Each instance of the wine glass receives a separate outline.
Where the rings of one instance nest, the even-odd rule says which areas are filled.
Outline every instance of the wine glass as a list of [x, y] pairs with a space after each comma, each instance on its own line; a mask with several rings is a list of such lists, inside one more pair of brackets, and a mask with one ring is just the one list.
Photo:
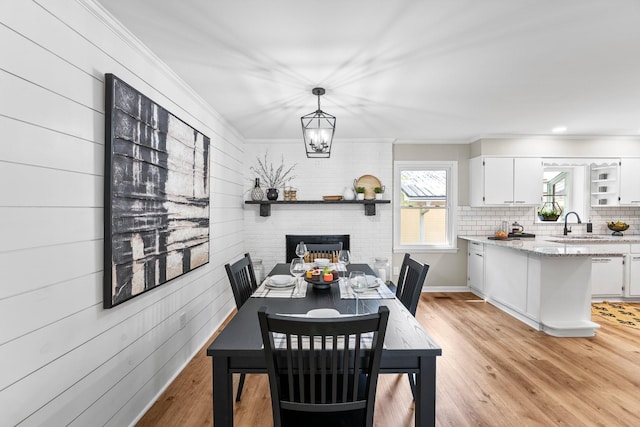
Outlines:
[[345, 267], [340, 270], [344, 270], [346, 276], [346, 266], [350, 263], [351, 257], [349, 250], [345, 250], [343, 249], [339, 251], [338, 256], [338, 260], [339, 264], [344, 266]]
[[301, 294], [300, 283], [300, 278], [305, 272], [306, 268], [305, 270], [304, 261], [300, 258], [297, 259], [293, 259], [290, 264], [290, 273], [294, 276], [296, 281], [295, 288], [295, 295], [298, 296]]
[[301, 260], [307, 252], [307, 248], [305, 244], [302, 241], [298, 244], [297, 245], [295, 251], [296, 254]]
[[356, 310], [355, 314], [358, 315], [359, 299], [359, 294], [367, 290], [368, 287], [366, 279], [365, 273], [361, 271], [352, 271], [349, 276], [349, 285], [353, 291], [355, 295], [356, 299]]

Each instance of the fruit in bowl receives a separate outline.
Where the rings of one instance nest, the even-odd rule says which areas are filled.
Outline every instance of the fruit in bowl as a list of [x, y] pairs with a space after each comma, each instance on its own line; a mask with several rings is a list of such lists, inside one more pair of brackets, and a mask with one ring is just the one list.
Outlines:
[[508, 237], [508, 233], [504, 231], [500, 230], [499, 230], [494, 233], [494, 237], [497, 239], [507, 239]]
[[613, 231], [614, 231], [613, 235], [622, 235], [622, 233], [620, 232], [627, 230], [629, 227], [629, 225], [621, 221], [614, 222], [612, 221], [607, 223], [608, 228]]

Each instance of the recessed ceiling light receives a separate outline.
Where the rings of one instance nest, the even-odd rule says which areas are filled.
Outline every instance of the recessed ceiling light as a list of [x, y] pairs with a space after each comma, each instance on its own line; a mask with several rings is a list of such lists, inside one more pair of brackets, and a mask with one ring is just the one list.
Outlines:
[[562, 133], [566, 131], [567, 130], [566, 126], [556, 126], [558, 127], [554, 127], [552, 130], [553, 133]]

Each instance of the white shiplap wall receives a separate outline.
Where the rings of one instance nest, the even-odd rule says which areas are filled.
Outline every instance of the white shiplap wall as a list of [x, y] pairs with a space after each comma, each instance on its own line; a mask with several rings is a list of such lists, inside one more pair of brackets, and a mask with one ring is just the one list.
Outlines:
[[[270, 217], [259, 217], [259, 205], [245, 205], [245, 244], [254, 259], [262, 259], [266, 274], [277, 263], [285, 260], [285, 234], [350, 234], [351, 253], [355, 262], [374, 264], [374, 257], [384, 257], [391, 260], [392, 252], [392, 204], [377, 204], [375, 216], [364, 216], [364, 206], [344, 204], [328, 205], [309, 204], [305, 205], [272, 205]], [[386, 188], [384, 199], [392, 199], [392, 180], [393, 157], [391, 141], [343, 141], [337, 136], [333, 143], [331, 159], [307, 159], [302, 141], [286, 142], [271, 141], [267, 143], [249, 141], [246, 145], [245, 174], [245, 199], [250, 200], [249, 191], [256, 176], [249, 168], [256, 165], [256, 156], [263, 157], [266, 151], [275, 168], [280, 165], [282, 158], [287, 167], [296, 164], [294, 172], [295, 178], [290, 185], [297, 189], [297, 200], [321, 200], [323, 195], [342, 195], [347, 186], [353, 187], [353, 180], [363, 175], [375, 175]], [[284, 199], [281, 190], [279, 200]]]
[[[0, 361], [0, 425], [127, 425], [134, 422], [204, 343], [234, 307], [223, 265], [241, 256], [245, 249], [243, 242], [244, 143], [241, 137], [163, 64], [91, 0], [0, 1], [0, 126], [2, 138], [0, 147]], [[102, 309], [104, 144], [104, 73], [113, 73], [211, 138], [211, 263], [141, 296], [109, 310]], [[180, 315], [186, 315], [186, 326], [180, 330]]]

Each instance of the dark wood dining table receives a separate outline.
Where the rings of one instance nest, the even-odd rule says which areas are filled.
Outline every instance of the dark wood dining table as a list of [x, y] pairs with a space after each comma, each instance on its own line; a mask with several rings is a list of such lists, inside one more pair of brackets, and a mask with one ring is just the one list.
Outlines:
[[[344, 314], [355, 314], [356, 306], [356, 299], [341, 299], [338, 284], [332, 285], [330, 289], [318, 290], [311, 284], [307, 284], [308, 288], [305, 298], [250, 298], [208, 348], [206, 354], [212, 358], [213, 380], [213, 420], [216, 427], [233, 426], [233, 395], [232, 374], [241, 372], [266, 373], [266, 366], [257, 313], [260, 307], [265, 306], [270, 313], [304, 313], [315, 308], [333, 308]], [[377, 312], [379, 305], [386, 305], [390, 312], [380, 369], [380, 373], [414, 373], [416, 378], [415, 397], [415, 426], [435, 426], [436, 390], [436, 357], [442, 355], [442, 350], [398, 299], [359, 299], [359, 313], [370, 312]], [[367, 274], [375, 274], [367, 264], [349, 264], [346, 271], [363, 271]], [[289, 264], [277, 264], [269, 274], [289, 274]]]

